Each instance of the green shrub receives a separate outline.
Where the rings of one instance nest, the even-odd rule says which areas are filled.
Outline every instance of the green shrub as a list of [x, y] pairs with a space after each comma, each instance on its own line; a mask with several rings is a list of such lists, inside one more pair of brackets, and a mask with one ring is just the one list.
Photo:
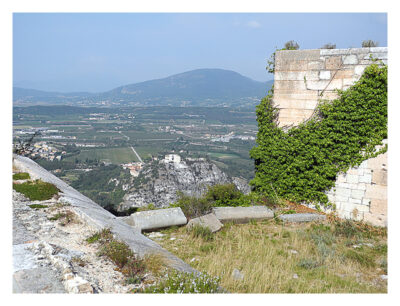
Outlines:
[[196, 275], [194, 274], [184, 273], [173, 271], [166, 275], [166, 277], [156, 285], [145, 288], [142, 292], [145, 293], [219, 293], [219, 278], [215, 278], [202, 273]]
[[329, 201], [325, 192], [334, 186], [337, 174], [346, 171], [351, 167], [360, 165], [362, 161], [386, 152], [387, 145], [376, 151], [376, 146], [381, 145], [383, 140], [387, 138], [387, 66], [380, 66], [373, 64], [366, 68], [360, 80], [346, 91], [338, 91], [339, 98], [332, 101], [322, 101], [316, 110], [315, 116], [295, 127], [285, 129], [278, 126], [279, 111], [273, 103], [273, 91], [263, 99], [256, 109], [258, 125], [257, 145], [251, 149], [250, 154], [255, 163], [255, 177], [250, 183], [256, 191], [272, 197], [276, 197], [300, 203], [304, 201], [329, 205]]
[[152, 203], [151, 203], [146, 206], [140, 207], [136, 210], [137, 212], [144, 211], [154, 210], [159, 209]]
[[191, 218], [200, 217], [198, 216], [204, 215], [210, 212], [211, 212], [213, 205], [212, 203], [208, 201], [204, 198], [199, 198], [186, 195], [181, 192], [178, 192], [178, 200], [174, 203], [169, 206], [172, 207], [180, 207], [182, 210], [186, 217]]
[[54, 185], [40, 180], [37, 180], [33, 182], [28, 181], [21, 184], [19, 184], [13, 183], [13, 189], [21, 193], [25, 196], [31, 200], [39, 200], [39, 201], [51, 199], [53, 196], [59, 192], [59, 189], [55, 186]]
[[15, 173], [13, 176], [13, 180], [21, 180], [30, 179], [30, 177], [29, 173], [22, 172], [20, 173]]
[[131, 250], [125, 243], [117, 241], [114, 240], [107, 243], [100, 249], [99, 255], [103, 255], [109, 258], [117, 267], [122, 268], [128, 263], [129, 258], [133, 256], [133, 252]]
[[229, 184], [221, 185], [223, 184], [218, 184], [213, 186], [208, 187], [208, 190], [204, 197], [208, 201], [213, 203], [213, 206], [239, 206], [241, 203], [240, 199], [241, 199], [244, 193], [240, 192], [234, 184]]

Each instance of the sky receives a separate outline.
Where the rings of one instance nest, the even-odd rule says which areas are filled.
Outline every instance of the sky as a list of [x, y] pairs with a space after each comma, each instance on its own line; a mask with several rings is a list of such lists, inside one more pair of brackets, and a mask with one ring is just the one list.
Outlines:
[[380, 46], [387, 46], [387, 14], [382, 13], [130, 13], [13, 13], [13, 82], [14, 86], [50, 91], [72, 92], [77, 91], [102, 92], [123, 85], [164, 77], [198, 68], [218, 68], [232, 70], [258, 81], [266, 81], [273, 78], [265, 69], [267, 61], [276, 48], [282, 47], [286, 41], [294, 40], [299, 44], [301, 49], [316, 49], [327, 43], [335, 43], [337, 48], [360, 47], [363, 40], [371, 39], [378, 42]]

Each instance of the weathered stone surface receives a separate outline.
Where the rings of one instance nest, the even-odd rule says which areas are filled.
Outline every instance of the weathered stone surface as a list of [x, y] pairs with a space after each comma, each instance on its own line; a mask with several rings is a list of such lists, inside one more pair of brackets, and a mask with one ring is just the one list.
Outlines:
[[319, 72], [319, 78], [322, 80], [329, 80], [331, 77], [331, 72], [329, 70], [325, 71], [327, 70], [323, 70]]
[[324, 215], [308, 213], [300, 213], [296, 214], [284, 214], [279, 216], [278, 218], [286, 222], [305, 222], [318, 221], [322, 221], [326, 219], [326, 216]]
[[33, 161], [28, 158], [16, 155], [13, 155], [13, 161], [16, 167], [23, 172], [28, 172], [33, 179], [39, 179], [54, 184], [61, 192], [59, 201], [70, 204], [70, 208], [82, 219], [95, 229], [100, 230], [106, 228], [110, 228], [116, 238], [126, 243], [138, 256], [142, 257], [148, 254], [159, 254], [165, 257], [170, 267], [183, 272], [198, 273], [195, 269], [164, 249], [155, 242], [141, 234], [139, 230], [134, 230], [131, 226], [120, 220], [97, 204], [43, 168]]
[[223, 225], [213, 213], [212, 213], [196, 218], [192, 219], [188, 222], [187, 227], [190, 228], [194, 226], [195, 225], [200, 225], [207, 228], [211, 230], [211, 232], [216, 232], [220, 230], [223, 226]]
[[253, 206], [249, 207], [217, 207], [213, 208], [213, 211], [218, 220], [224, 223], [228, 222], [243, 223], [250, 222], [248, 221], [253, 220], [272, 219], [274, 216], [273, 211], [268, 208], [264, 206]]
[[329, 70], [331, 70], [338, 69], [340, 66], [342, 61], [341, 60], [341, 56], [334, 56], [332, 57], [328, 57], [325, 62], [325, 68]]
[[187, 222], [187, 220], [180, 207], [174, 208], [152, 210], [134, 213], [128, 217], [124, 217], [122, 220], [131, 226], [139, 229], [145, 231], [154, 230], [167, 227], [185, 225]]

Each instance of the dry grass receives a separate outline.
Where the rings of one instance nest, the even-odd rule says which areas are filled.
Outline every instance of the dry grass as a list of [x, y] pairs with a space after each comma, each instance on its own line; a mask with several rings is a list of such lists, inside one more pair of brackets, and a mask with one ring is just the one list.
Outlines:
[[[378, 264], [370, 266], [358, 261], [358, 256], [345, 256], [349, 250], [354, 250], [353, 245], [357, 243], [369, 241], [375, 245], [386, 245], [385, 236], [368, 240], [355, 237], [351, 239], [336, 235], [331, 224], [326, 227], [313, 227], [309, 224], [286, 226], [276, 224], [273, 220], [239, 225], [226, 224], [221, 232], [216, 233], [213, 240], [205, 240], [200, 237], [194, 237], [183, 228], [173, 231], [165, 231], [167, 235], [160, 244], [200, 271], [204, 271], [213, 276], [221, 277], [221, 286], [231, 292], [238, 293], [344, 293], [367, 292], [387, 292], [387, 283], [379, 280], [379, 275], [384, 274], [378, 263], [386, 258], [386, 252], [365, 252], [361, 249], [356, 251], [372, 258], [368, 259]], [[234, 280], [232, 273], [236, 267], [245, 276], [243, 281]], [[170, 235], [178, 238], [174, 240], [169, 240]]]

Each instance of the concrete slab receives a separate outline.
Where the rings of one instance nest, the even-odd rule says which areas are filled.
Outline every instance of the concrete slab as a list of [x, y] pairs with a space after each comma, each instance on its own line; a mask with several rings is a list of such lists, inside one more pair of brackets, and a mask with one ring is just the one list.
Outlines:
[[264, 206], [253, 206], [249, 207], [217, 207], [213, 208], [213, 212], [219, 221], [223, 223], [229, 222], [242, 223], [246, 223], [251, 220], [255, 220], [272, 219], [274, 215], [273, 211], [268, 208]]
[[146, 231], [155, 230], [168, 227], [175, 226], [185, 225], [187, 223], [187, 219], [180, 208], [178, 206], [177, 208], [173, 208], [153, 210], [138, 212], [132, 214], [128, 217], [123, 217], [123, 221], [133, 227], [142, 231]]

